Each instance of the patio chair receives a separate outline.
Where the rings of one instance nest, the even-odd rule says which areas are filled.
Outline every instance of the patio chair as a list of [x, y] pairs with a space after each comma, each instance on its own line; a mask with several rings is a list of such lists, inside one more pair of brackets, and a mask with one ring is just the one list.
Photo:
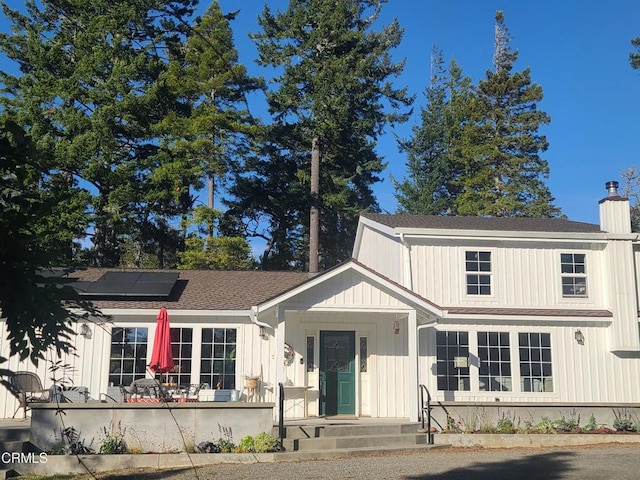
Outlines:
[[32, 372], [18, 371], [10, 379], [10, 383], [14, 389], [13, 393], [18, 397], [19, 405], [14, 414], [13, 419], [20, 408], [22, 408], [26, 419], [28, 406], [33, 403], [47, 403], [51, 401], [51, 391], [48, 389], [44, 389], [41, 381], [38, 375]]
[[165, 386], [155, 379], [147, 378], [141, 378], [133, 381], [130, 387], [126, 388], [123, 388], [123, 393], [127, 394], [128, 401], [137, 400], [147, 400], [166, 401], [170, 398], [170, 394]]

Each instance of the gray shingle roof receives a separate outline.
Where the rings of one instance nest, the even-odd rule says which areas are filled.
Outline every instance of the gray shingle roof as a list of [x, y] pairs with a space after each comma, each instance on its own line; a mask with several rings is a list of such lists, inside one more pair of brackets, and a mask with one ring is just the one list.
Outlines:
[[[283, 293], [305, 282], [308, 278], [307, 273], [297, 272], [188, 270], [177, 270], [179, 277], [168, 298], [103, 298], [91, 300], [95, 306], [102, 309], [158, 309], [163, 306], [169, 309], [192, 310], [246, 310]], [[106, 271], [133, 271], [129, 270], [90, 268], [84, 270], [78, 270], [68, 275], [69, 280], [75, 279], [82, 281], [97, 281]], [[148, 271], [163, 271], [161, 270], [144, 270]]]
[[364, 217], [389, 227], [396, 228], [452, 229], [465, 230], [478, 230], [546, 232], [590, 233], [601, 232], [599, 225], [595, 224], [571, 221], [564, 219], [540, 218], [498, 217], [450, 216], [420, 215], [398, 214], [384, 214], [366, 213]]

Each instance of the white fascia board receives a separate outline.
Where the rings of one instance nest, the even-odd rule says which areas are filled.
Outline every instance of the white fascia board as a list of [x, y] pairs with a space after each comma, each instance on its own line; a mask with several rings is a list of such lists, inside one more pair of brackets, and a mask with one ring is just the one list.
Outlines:
[[[226, 316], [233, 316], [250, 317], [251, 314], [251, 310], [180, 310], [168, 308], [167, 310], [169, 315], [184, 316], [209, 316], [213, 317]], [[113, 316], [119, 315], [136, 316], [140, 316], [157, 315], [158, 309], [124, 309], [110, 308], [100, 310], [103, 314]]]
[[380, 223], [375, 221], [361, 216], [360, 219], [360, 223], [365, 226], [382, 233], [390, 237], [399, 236], [396, 232], [398, 229], [393, 228]]
[[397, 313], [399, 314], [408, 312], [414, 309], [410, 307], [385, 307], [361, 305], [351, 307], [337, 306], [331, 306], [309, 307], [305, 305], [288, 304], [284, 310], [289, 311], [325, 312], [334, 312], [338, 311], [342, 312], [347, 311], [350, 313]]
[[[526, 241], [536, 240], [557, 242], [559, 241], [593, 243], [606, 243], [611, 234], [603, 233], [565, 232], [516, 232], [512, 231], [437, 229], [396, 228], [394, 233], [398, 236], [403, 235], [407, 239], [433, 238], [475, 240], [491, 240]], [[631, 240], [637, 238], [636, 234], [627, 239]]]
[[450, 314], [445, 310], [441, 323], [453, 323], [460, 322], [469, 323], [478, 322], [498, 324], [509, 323], [519, 323], [523, 322], [535, 324], [544, 323], [544, 324], [565, 323], [572, 323], [602, 325], [608, 325], [612, 323], [613, 317], [591, 317], [577, 316], [541, 315], [487, 314]]

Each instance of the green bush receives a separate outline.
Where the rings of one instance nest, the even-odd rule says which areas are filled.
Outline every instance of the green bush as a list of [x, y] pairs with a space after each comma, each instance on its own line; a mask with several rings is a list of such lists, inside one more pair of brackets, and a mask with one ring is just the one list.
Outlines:
[[277, 438], [265, 432], [257, 434], [253, 440], [254, 452], [261, 453], [274, 452], [279, 450], [279, 442]]
[[238, 453], [250, 453], [255, 451], [254, 440], [254, 438], [250, 435], [246, 435], [246, 436], [242, 438], [240, 443], [237, 448]]
[[613, 423], [613, 426], [616, 431], [625, 431], [632, 432], [636, 431], [636, 421], [626, 408], [622, 408], [624, 409], [618, 411], [614, 410], [615, 419]]
[[127, 447], [124, 438], [125, 430], [121, 426], [119, 422], [115, 430], [112, 425], [108, 430], [106, 426], [102, 428], [103, 437], [100, 443], [99, 454], [122, 454], [127, 453]]

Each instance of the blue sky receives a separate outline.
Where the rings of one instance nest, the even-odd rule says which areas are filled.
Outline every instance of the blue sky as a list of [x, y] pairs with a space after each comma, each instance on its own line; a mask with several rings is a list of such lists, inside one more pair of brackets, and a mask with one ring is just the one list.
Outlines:
[[[503, 10], [513, 40], [511, 46], [519, 51], [518, 71], [531, 66], [532, 80], [543, 87], [544, 99], [538, 107], [551, 115], [551, 124], [543, 129], [551, 146], [543, 156], [550, 164], [550, 176], [547, 183], [556, 199], [556, 203], [571, 220], [598, 223], [598, 200], [607, 195], [603, 184], [608, 180], [619, 180], [620, 171], [640, 162], [638, 135], [640, 112], [640, 71], [635, 71], [629, 66], [630, 40], [640, 35], [640, 3], [636, 0], [615, 0], [611, 2], [580, 0], [493, 1], [488, 0], [390, 0], [383, 8], [380, 24], [386, 24], [396, 17], [405, 30], [403, 41], [393, 54], [397, 59], [406, 58], [406, 69], [395, 84], [408, 87], [417, 96], [412, 119], [406, 124], [396, 127], [379, 140], [378, 151], [388, 163], [383, 182], [374, 188], [383, 211], [395, 212], [397, 206], [389, 176], [403, 178], [405, 170], [405, 158], [398, 151], [393, 132], [403, 137], [410, 135], [412, 125], [418, 121], [420, 107], [424, 105], [423, 91], [428, 83], [430, 50], [434, 43], [441, 48], [447, 60], [454, 58], [475, 82], [491, 67], [495, 10]], [[249, 68], [250, 73], [268, 76], [268, 71], [255, 65], [256, 51], [247, 34], [258, 30], [256, 18], [266, 2], [258, 0], [220, 0], [224, 13], [241, 9], [232, 26], [241, 61]], [[286, 8], [286, 0], [268, 0], [267, 4], [274, 10]]]
[[[428, 82], [430, 49], [435, 43], [442, 49], [447, 61], [454, 57], [475, 83], [491, 67], [495, 10], [503, 10], [513, 39], [512, 46], [520, 52], [517, 70], [531, 66], [533, 81], [543, 86], [544, 98], [539, 107], [551, 116], [551, 124], [543, 129], [551, 146], [543, 156], [550, 164], [550, 178], [546, 181], [564, 214], [573, 220], [598, 223], [597, 201], [605, 196], [604, 182], [619, 179], [620, 171], [640, 162], [637, 136], [640, 116], [640, 71], [635, 71], [629, 66], [630, 40], [640, 35], [640, 2], [636, 0], [614, 0], [610, 2], [579, 0], [494, 1], [490, 0], [390, 0], [383, 8], [380, 25], [388, 24], [396, 16], [405, 32], [402, 44], [393, 52], [396, 59], [406, 58], [406, 70], [396, 81], [396, 86], [407, 86], [417, 96], [412, 120], [388, 130], [378, 143], [378, 150], [388, 164], [383, 181], [374, 188], [381, 207], [385, 212], [395, 212], [397, 204], [389, 177], [403, 178], [405, 171], [405, 157], [399, 153], [393, 134], [407, 138], [419, 117], [419, 110], [424, 104], [423, 92]], [[247, 33], [258, 31], [257, 17], [265, 4], [265, 0], [219, 0], [224, 13], [241, 9], [232, 26], [241, 62], [247, 66], [251, 74], [269, 77], [269, 72], [255, 64], [256, 50]], [[252, 112], [267, 119], [262, 97], [252, 97]], [[285, 9], [288, 0], [266, 0], [272, 10]], [[19, 8], [25, 4], [17, 0], [7, 0], [10, 6]], [[7, 22], [0, 16], [0, 30], [8, 30]], [[209, 4], [204, 0], [198, 9], [203, 12]]]

